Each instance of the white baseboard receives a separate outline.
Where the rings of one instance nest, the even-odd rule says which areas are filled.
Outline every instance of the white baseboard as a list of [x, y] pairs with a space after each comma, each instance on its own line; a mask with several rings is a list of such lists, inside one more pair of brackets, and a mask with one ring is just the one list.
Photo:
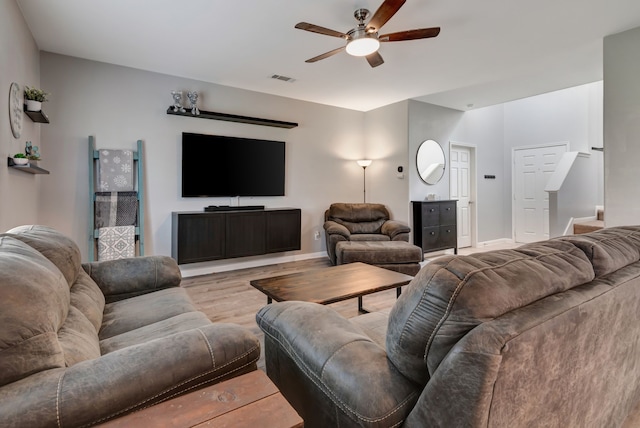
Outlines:
[[476, 248], [495, 245], [504, 244], [511, 244], [515, 242], [513, 239], [509, 238], [500, 238], [498, 239], [479, 242], [476, 244]]
[[305, 260], [324, 257], [328, 257], [327, 253], [323, 251], [324, 252], [308, 253], [286, 256], [262, 256], [258, 259], [246, 260], [224, 260], [183, 265], [179, 266], [181, 273], [184, 278], [222, 272], [270, 265], [295, 261]]

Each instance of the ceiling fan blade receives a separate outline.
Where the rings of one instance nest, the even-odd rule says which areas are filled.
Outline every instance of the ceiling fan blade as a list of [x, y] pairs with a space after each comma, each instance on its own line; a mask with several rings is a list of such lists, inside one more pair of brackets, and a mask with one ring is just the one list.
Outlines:
[[297, 24], [296, 23], [295, 28], [316, 33], [346, 39], [349, 37], [346, 34], [333, 30], [312, 24], [305, 22], [301, 22]]
[[346, 48], [343, 46], [341, 47], [309, 59], [304, 62], [308, 63], [312, 63], [327, 58], [336, 54], [344, 50]]
[[376, 11], [367, 25], [366, 28], [368, 32], [375, 32], [379, 31], [382, 26], [395, 14], [406, 1], [407, 0], [385, 0]]
[[431, 28], [419, 29], [410, 30], [387, 34], [379, 36], [379, 42], [390, 42], [412, 40], [436, 37], [440, 31], [440, 27], [435, 27]]
[[376, 52], [366, 56], [366, 58], [371, 67], [373, 68], [383, 64], [385, 62], [377, 50]]

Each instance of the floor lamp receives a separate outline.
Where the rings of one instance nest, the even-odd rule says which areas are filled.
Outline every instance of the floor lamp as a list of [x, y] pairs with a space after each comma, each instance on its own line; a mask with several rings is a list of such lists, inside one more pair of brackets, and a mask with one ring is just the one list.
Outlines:
[[366, 203], [366, 169], [372, 162], [372, 160], [367, 159], [363, 159], [361, 160], [357, 160], [358, 165], [362, 167], [363, 169], [363, 202]]

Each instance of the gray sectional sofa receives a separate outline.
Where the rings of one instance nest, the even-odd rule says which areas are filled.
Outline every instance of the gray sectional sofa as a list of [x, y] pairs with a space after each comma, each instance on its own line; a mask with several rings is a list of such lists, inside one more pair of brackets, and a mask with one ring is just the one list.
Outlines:
[[73, 241], [53, 229], [41, 226], [22, 226], [0, 235], [0, 427], [68, 427], [89, 426], [162, 401], [172, 397], [255, 369], [260, 352], [259, 342], [252, 333], [236, 325], [210, 322], [204, 314], [198, 311], [180, 285], [181, 277], [176, 262], [169, 257], [155, 256], [82, 264], [78, 247]]
[[328, 306], [300, 302], [282, 302], [263, 307], [257, 315], [257, 322], [265, 334], [266, 372], [305, 420], [305, 427], [561, 427], [611, 427], [638, 426], [640, 397], [640, 227], [616, 227], [584, 235], [569, 236], [526, 245], [513, 250], [501, 250], [467, 256], [444, 256], [426, 265], [405, 289], [389, 314], [373, 313], [346, 320]]

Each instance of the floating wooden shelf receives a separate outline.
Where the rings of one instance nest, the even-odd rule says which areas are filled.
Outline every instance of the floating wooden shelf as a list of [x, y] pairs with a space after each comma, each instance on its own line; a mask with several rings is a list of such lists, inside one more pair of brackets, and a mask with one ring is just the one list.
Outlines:
[[33, 122], [40, 123], [50, 123], [49, 119], [47, 116], [42, 110], [37, 112], [33, 111], [30, 111], [26, 110], [26, 106], [25, 105], [24, 112]]
[[189, 108], [184, 112], [175, 112], [171, 106], [167, 110], [167, 114], [174, 115], [197, 118], [227, 121], [241, 123], [242, 123], [291, 129], [297, 127], [298, 123], [275, 120], [251, 117], [230, 114], [206, 111], [200, 110], [200, 115], [193, 115]]
[[50, 172], [31, 163], [23, 165], [16, 165], [11, 157], [8, 157], [8, 166], [16, 169], [21, 171], [33, 174], [50, 174]]

